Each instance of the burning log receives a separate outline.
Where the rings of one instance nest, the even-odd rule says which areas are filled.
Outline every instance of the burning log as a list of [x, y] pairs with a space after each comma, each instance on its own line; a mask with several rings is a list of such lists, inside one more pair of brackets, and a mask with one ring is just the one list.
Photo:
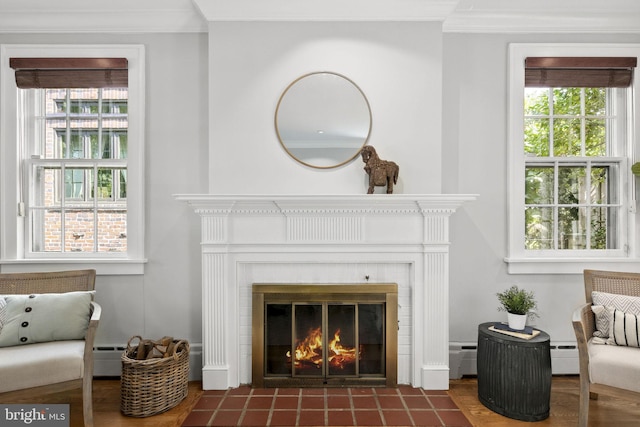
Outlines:
[[[294, 354], [294, 365], [296, 369], [307, 370], [315, 368], [320, 369], [323, 363], [322, 354], [322, 335], [321, 328], [310, 329], [305, 339], [297, 344]], [[333, 339], [329, 342], [327, 360], [328, 365], [334, 368], [342, 369], [354, 363], [359, 354], [355, 347], [347, 347], [343, 346], [340, 340], [340, 328], [334, 334]], [[287, 364], [291, 365], [291, 352], [286, 352]]]

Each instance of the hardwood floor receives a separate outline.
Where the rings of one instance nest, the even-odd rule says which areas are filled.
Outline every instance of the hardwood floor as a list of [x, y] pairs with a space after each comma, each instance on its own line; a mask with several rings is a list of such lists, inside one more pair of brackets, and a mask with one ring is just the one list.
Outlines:
[[[579, 399], [579, 381], [578, 376], [553, 376], [550, 409], [550, 416], [545, 420], [533, 423], [519, 421], [504, 417], [491, 411], [479, 402], [477, 395], [477, 380], [473, 378], [451, 381], [449, 394], [454, 401], [475, 427], [508, 427], [529, 426], [544, 427], [548, 426], [559, 427], [577, 427]], [[590, 402], [589, 427], [640, 427], [640, 402], [616, 400], [607, 396], [600, 396], [598, 400]]]
[[[96, 427], [179, 427], [203, 393], [199, 382], [190, 382], [188, 397], [178, 405], [165, 413], [145, 418], [135, 418], [124, 416], [120, 413], [120, 384], [118, 379], [104, 379], [96, 378], [94, 382], [94, 419]], [[533, 423], [522, 422], [504, 417], [493, 412], [482, 405], [477, 399], [477, 382], [475, 378], [466, 378], [459, 380], [451, 380], [449, 394], [472, 424], [477, 427], [508, 427], [529, 426]], [[546, 426], [561, 427], [577, 425], [578, 396], [578, 376], [554, 376], [552, 384], [551, 403], [551, 413], [548, 419], [533, 424], [542, 427]], [[640, 427], [640, 402], [628, 401], [618, 401], [602, 395], [598, 401], [591, 401], [590, 412], [590, 427]], [[71, 407], [71, 427], [82, 427], [82, 414], [81, 391], [78, 389], [73, 391], [44, 396], [29, 398], [27, 403], [69, 403]], [[5, 403], [20, 403], [18, 402], [1, 402]]]
[[[190, 382], [187, 397], [175, 407], [164, 413], [149, 417], [137, 418], [125, 416], [120, 413], [120, 378], [94, 378], [93, 403], [94, 427], [179, 427], [203, 394], [200, 382]], [[6, 401], [0, 403], [65, 404], [70, 404], [70, 427], [83, 427], [82, 402], [82, 389], [75, 389], [70, 391], [33, 397], [10, 402]]]

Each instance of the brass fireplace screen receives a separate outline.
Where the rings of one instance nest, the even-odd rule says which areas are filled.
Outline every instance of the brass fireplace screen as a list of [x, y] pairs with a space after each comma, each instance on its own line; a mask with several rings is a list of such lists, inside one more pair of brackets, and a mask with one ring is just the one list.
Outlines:
[[397, 284], [370, 284], [328, 285], [293, 284], [287, 285], [253, 284], [252, 331], [252, 383], [253, 387], [322, 386], [354, 386], [361, 385], [394, 387], [397, 383]]

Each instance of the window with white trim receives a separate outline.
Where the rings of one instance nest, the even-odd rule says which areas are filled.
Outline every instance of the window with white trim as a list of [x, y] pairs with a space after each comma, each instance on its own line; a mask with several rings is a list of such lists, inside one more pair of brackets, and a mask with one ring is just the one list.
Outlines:
[[144, 252], [144, 47], [137, 45], [71, 46], [0, 45], [0, 80], [3, 97], [0, 117], [1, 167], [6, 178], [0, 188], [1, 229], [0, 252], [3, 270], [47, 269], [50, 263], [96, 268], [102, 274], [137, 274], [143, 272]]
[[598, 263], [633, 261], [636, 241], [634, 236], [635, 216], [634, 180], [630, 170], [635, 144], [633, 125], [637, 119], [635, 106], [633, 74], [640, 48], [634, 45], [510, 45], [509, 186], [509, 273], [579, 273], [586, 267], [592, 268]]

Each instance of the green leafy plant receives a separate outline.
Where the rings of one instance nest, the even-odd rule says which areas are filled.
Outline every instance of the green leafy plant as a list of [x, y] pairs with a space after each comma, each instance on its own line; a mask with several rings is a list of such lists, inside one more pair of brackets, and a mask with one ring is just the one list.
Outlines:
[[524, 290], [515, 285], [512, 286], [512, 287], [500, 293], [496, 294], [501, 305], [498, 309], [500, 311], [506, 311], [513, 314], [530, 315], [538, 315], [530, 311], [538, 307], [533, 292]]

